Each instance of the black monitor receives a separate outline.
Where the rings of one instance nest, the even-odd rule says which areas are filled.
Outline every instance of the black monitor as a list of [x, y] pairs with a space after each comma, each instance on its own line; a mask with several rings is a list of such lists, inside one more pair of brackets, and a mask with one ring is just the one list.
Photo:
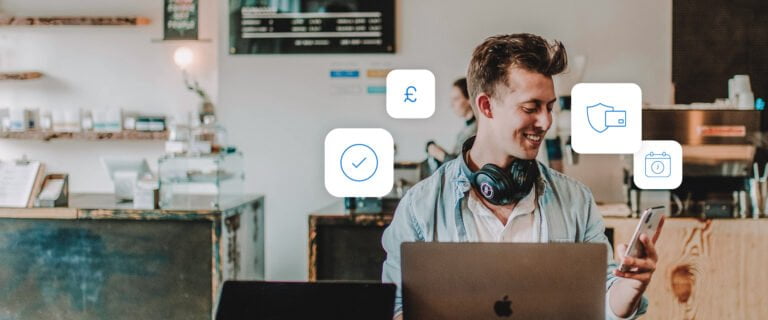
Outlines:
[[350, 319], [391, 320], [394, 314], [394, 302], [396, 286], [392, 284], [351, 282], [273, 282], [251, 281], [226, 281], [220, 296], [216, 319], [290, 320], [297, 319]]

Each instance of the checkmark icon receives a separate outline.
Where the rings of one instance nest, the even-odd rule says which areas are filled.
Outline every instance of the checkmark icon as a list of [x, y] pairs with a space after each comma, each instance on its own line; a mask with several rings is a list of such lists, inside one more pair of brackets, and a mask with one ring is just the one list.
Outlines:
[[324, 169], [325, 189], [336, 198], [351, 197], [383, 197], [392, 191], [394, 183], [394, 142], [390, 133], [383, 129], [377, 128], [336, 128], [327, 134], [325, 140]]
[[351, 181], [358, 182], [365, 182], [376, 174], [379, 166], [379, 160], [373, 148], [365, 144], [352, 144], [347, 147], [341, 155], [338, 161], [342, 174]]
[[355, 168], [357, 168], [368, 158], [367, 157], [363, 158], [360, 162], [356, 163], [358, 164], [352, 163]]

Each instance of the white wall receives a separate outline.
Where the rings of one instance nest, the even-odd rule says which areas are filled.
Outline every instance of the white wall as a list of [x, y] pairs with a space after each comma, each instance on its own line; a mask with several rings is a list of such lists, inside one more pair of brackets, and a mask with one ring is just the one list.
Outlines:
[[[0, 70], [32, 70], [44, 72], [45, 78], [32, 81], [0, 81], [0, 109], [10, 106], [51, 109], [73, 107], [88, 109], [119, 107], [129, 111], [171, 115], [179, 112], [196, 110], [199, 99], [184, 87], [181, 74], [173, 62], [172, 56], [175, 49], [182, 44], [172, 42], [152, 43], [151, 39], [162, 39], [163, 0], [51, 0], [47, 1], [1, 0], [0, 11], [7, 14], [35, 16], [54, 15], [85, 16], [91, 15], [138, 16], [148, 17], [153, 21], [149, 26], [129, 27], [62, 26], [58, 27], [0, 27]], [[153, 164], [163, 150], [163, 142], [103, 142], [57, 141], [52, 142], [0, 140], [0, 159], [11, 159], [26, 154], [32, 159], [44, 160], [50, 170], [70, 173], [71, 189], [75, 192], [110, 192], [111, 182], [101, 166], [99, 156], [118, 155], [148, 157]], [[213, 96], [217, 96], [217, 42], [183, 42], [197, 53], [197, 61], [190, 67], [190, 71]], [[201, 0], [200, 32], [201, 38], [215, 38], [218, 26], [218, 9], [215, 0]]]
[[[246, 155], [247, 190], [266, 194], [267, 231], [267, 278], [297, 280], [307, 278], [307, 214], [336, 200], [325, 191], [323, 183], [323, 141], [326, 133], [335, 127], [384, 127], [392, 133], [399, 151], [396, 160], [422, 160], [425, 141], [435, 138], [442, 144], [450, 146], [461, 123], [450, 113], [447, 96], [451, 81], [464, 74], [472, 49], [487, 36], [502, 33], [528, 32], [563, 41], [570, 53], [587, 55], [589, 62], [583, 81], [636, 82], [643, 88], [644, 100], [654, 103], [667, 103], [671, 96], [671, 0], [633, 1], [598, 0], [585, 1], [527, 0], [523, 1], [402, 0], [397, 3], [398, 29], [397, 55], [229, 55], [227, 40], [219, 43], [219, 102], [222, 117], [233, 141]], [[399, 68], [428, 68], [436, 74], [438, 112], [429, 120], [392, 120], [385, 114], [384, 96], [356, 96], [340, 97], [330, 94], [328, 72], [332, 65], [358, 65], [362, 70], [374, 63]], [[226, 1], [222, 1], [219, 8], [219, 38], [228, 38], [228, 10]], [[597, 158], [618, 169], [617, 159]], [[615, 184], [617, 175], [608, 178]]]
[[[201, 38], [214, 38], [214, 43], [186, 43], [201, 55], [200, 63], [191, 70], [217, 99], [220, 114], [232, 140], [246, 155], [247, 191], [267, 194], [267, 278], [297, 280], [307, 278], [307, 214], [336, 200], [324, 190], [322, 171], [323, 140], [326, 133], [335, 127], [383, 127], [391, 132], [399, 149], [397, 160], [422, 160], [424, 143], [431, 138], [450, 147], [461, 122], [450, 113], [447, 96], [451, 81], [464, 74], [472, 49], [487, 36], [500, 33], [528, 32], [563, 41], [571, 54], [586, 54], [589, 60], [583, 81], [629, 81], [641, 84], [646, 102], [667, 103], [671, 96], [671, 0], [631, 1], [599, 0], [581, 1], [529, 0], [521, 1], [399, 0], [397, 55], [259, 55], [233, 56], [228, 54], [228, 1], [201, 0]], [[162, 38], [162, 0], [50, 0], [44, 1], [0, 0], [0, 9], [8, 13], [32, 15], [140, 15], [150, 17], [154, 23], [147, 27], [110, 28], [102, 27], [0, 28], [0, 70], [38, 69], [48, 75], [43, 80], [24, 82], [0, 82], [0, 104], [45, 107], [78, 106], [91, 108], [121, 106], [130, 110], [171, 114], [196, 108], [197, 98], [183, 88], [179, 72], [172, 63], [172, 53], [179, 43], [150, 43], [151, 39]], [[402, 68], [429, 68], [438, 80], [437, 113], [429, 120], [391, 120], [384, 111], [384, 96], [335, 96], [329, 93], [328, 70], [333, 66], [351, 65], [364, 69], [372, 65]], [[16, 158], [22, 154], [45, 161], [52, 170], [70, 172], [73, 192], [109, 192], [111, 185], [98, 160], [101, 155], [145, 156], [154, 161], [162, 152], [161, 142], [91, 142], [69, 141], [40, 142], [0, 140], [0, 159]], [[620, 172], [599, 178], [589, 175], [596, 165], [591, 160], [587, 170], [571, 170], [595, 190], [596, 196], [608, 198]], [[619, 168], [616, 159], [595, 156], [603, 165]]]

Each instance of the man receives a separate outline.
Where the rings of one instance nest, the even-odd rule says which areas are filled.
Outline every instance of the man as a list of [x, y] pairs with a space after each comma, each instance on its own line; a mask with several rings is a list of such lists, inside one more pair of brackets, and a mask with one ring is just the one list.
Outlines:
[[[604, 243], [611, 258], [613, 252], [604, 233], [604, 225], [591, 193], [586, 186], [534, 161], [546, 133], [552, 123], [552, 107], [556, 100], [552, 77], [566, 69], [567, 60], [564, 46], [558, 42], [551, 44], [540, 37], [529, 34], [491, 36], [475, 49], [467, 74], [472, 107], [478, 121], [477, 137], [467, 141], [460, 156], [442, 166], [436, 173], [412, 188], [400, 202], [392, 222], [385, 232], [382, 241], [387, 257], [383, 267], [383, 281], [397, 283], [396, 317], [402, 317], [400, 243], [412, 241], [431, 241], [435, 227], [440, 241], [461, 242], [477, 241], [492, 242], [591, 242]], [[619, 261], [628, 266], [632, 272], [619, 272], [615, 262], [608, 260], [606, 284], [606, 319], [634, 318], [644, 313], [648, 302], [642, 295], [649, 283], [657, 262], [654, 241], [644, 236], [640, 238], [646, 249], [643, 258], [619, 257]], [[534, 163], [522, 175], [535, 177], [535, 183], [521, 184], [509, 201], [494, 201], [493, 194], [477, 188], [477, 182], [469, 181], [473, 174], [490, 163], [511, 172], [520, 163]], [[626, 251], [623, 244], [618, 251]]]

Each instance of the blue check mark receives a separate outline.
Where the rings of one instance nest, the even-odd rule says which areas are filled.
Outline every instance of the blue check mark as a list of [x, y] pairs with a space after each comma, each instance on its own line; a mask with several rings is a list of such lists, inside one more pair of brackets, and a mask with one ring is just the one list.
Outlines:
[[364, 158], [359, 162], [357, 164], [353, 163], [351, 164], [356, 168], [357, 168], [368, 158], [366, 157]]
[[[368, 180], [374, 176], [378, 168], [378, 156], [374, 150], [374, 149], [367, 145], [358, 143], [348, 146], [342, 153], [340, 157], [339, 163], [341, 171], [349, 180], [356, 182], [363, 182]], [[368, 158], [372, 159], [369, 162]]]

